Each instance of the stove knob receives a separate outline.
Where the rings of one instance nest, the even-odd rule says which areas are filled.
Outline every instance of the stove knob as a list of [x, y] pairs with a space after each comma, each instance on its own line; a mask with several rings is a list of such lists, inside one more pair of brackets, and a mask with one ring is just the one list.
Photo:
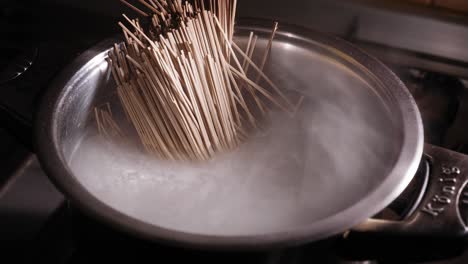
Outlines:
[[3, 84], [18, 78], [29, 70], [34, 63], [36, 58], [38, 54], [38, 48], [35, 47], [31, 48], [21, 48], [17, 49], [9, 48], [4, 48], [0, 47], [0, 52], [3, 54], [10, 54], [6, 58], [0, 59], [0, 84]]

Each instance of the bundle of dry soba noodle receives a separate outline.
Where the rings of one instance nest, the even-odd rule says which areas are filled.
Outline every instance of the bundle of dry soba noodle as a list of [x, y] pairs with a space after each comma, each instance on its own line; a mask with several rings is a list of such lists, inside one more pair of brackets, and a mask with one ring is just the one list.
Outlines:
[[[115, 46], [109, 54], [109, 60], [113, 76], [117, 84], [117, 91], [124, 110], [146, 151], [159, 157], [172, 160], [206, 160], [211, 158], [217, 153], [235, 148], [248, 137], [249, 131], [256, 127], [260, 118], [272, 106], [288, 111], [294, 108], [284, 94], [263, 72], [264, 67], [276, 29], [276, 24], [269, 44], [263, 55], [263, 59], [258, 66], [251, 59], [257, 37], [252, 32], [246, 50], [239, 48], [233, 41], [236, 10], [236, 0], [197, 0], [189, 2], [178, 0], [139, 0], [140, 7], [128, 2], [120, 0], [140, 15], [143, 19], [131, 19], [124, 14], [125, 23], [120, 23], [126, 42]], [[104, 109], [96, 112], [99, 130], [107, 135], [109, 128], [121, 135], [120, 128]], [[252, 78], [248, 78], [248, 70], [253, 71]], [[148, 22], [143, 27], [143, 20]]]

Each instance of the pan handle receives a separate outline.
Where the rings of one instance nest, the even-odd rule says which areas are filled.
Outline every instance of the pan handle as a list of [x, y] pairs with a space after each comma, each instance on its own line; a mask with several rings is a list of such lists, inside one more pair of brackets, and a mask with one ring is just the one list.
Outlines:
[[468, 233], [468, 156], [445, 149], [426, 144], [425, 151], [430, 167], [430, 178], [423, 198], [417, 206], [417, 209], [406, 219], [402, 221], [394, 221], [371, 219], [353, 229], [356, 231], [365, 232], [372, 232], [418, 236], [427, 236], [432, 238], [436, 235], [454, 237], [465, 237]]
[[351, 243], [373, 243], [374, 252], [381, 250], [392, 243], [392, 249], [386, 253], [395, 254], [395, 250], [415, 252], [415, 247], [422, 249], [421, 253], [427, 257], [433, 254], [439, 254], [438, 250], [443, 251], [459, 251], [459, 246], [465, 246], [464, 242], [468, 236], [468, 156], [442, 148], [426, 144], [425, 149], [426, 159], [429, 165], [429, 179], [423, 195], [419, 202], [414, 205], [414, 209], [404, 220], [398, 221], [371, 219], [355, 227], [345, 235], [345, 241], [354, 241]]

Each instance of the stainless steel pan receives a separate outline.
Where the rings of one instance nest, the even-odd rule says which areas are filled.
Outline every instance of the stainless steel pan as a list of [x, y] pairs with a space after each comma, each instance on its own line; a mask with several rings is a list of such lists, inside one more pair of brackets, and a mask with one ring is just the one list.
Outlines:
[[[92, 216], [114, 227], [142, 238], [186, 246], [214, 249], [264, 249], [290, 246], [312, 242], [337, 235], [357, 226], [369, 231], [373, 225], [359, 225], [386, 207], [401, 194], [413, 177], [422, 159], [424, 143], [421, 118], [414, 100], [402, 82], [386, 67], [376, 59], [343, 40], [305, 29], [281, 24], [266, 71], [277, 84], [289, 91], [303, 94], [306, 98], [304, 108], [294, 120], [275, 112], [271, 117], [271, 129], [243, 146], [239, 152], [227, 155], [206, 165], [195, 164], [177, 164], [155, 160], [141, 153], [130, 143], [109, 144], [96, 138], [96, 130], [93, 126], [92, 111], [94, 106], [118, 100], [113, 92], [115, 87], [105, 60], [109, 48], [117, 39], [106, 40], [87, 51], [73, 62], [57, 77], [44, 97], [36, 119], [35, 141], [37, 153], [43, 167], [57, 187], [76, 205]], [[237, 26], [236, 41], [241, 45], [245, 44], [250, 30], [258, 33], [260, 46], [268, 40], [272, 22], [259, 20], [244, 20]], [[387, 229], [398, 230], [388, 223], [384, 223]], [[264, 141], [271, 136], [273, 141]], [[121, 116], [117, 108], [115, 115]]]

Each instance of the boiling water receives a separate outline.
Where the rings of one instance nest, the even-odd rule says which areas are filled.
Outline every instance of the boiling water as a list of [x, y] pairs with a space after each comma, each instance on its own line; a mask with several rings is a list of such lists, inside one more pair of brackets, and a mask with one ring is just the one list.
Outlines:
[[[267, 130], [258, 133], [233, 152], [225, 153], [206, 163], [187, 163], [163, 161], [146, 155], [132, 147], [118, 142], [110, 143], [90, 131], [69, 160], [71, 170], [80, 183], [96, 197], [122, 213], [160, 227], [199, 234], [224, 235], [247, 235], [286, 231], [323, 219], [349, 207], [375, 188], [391, 167], [399, 143], [395, 140], [398, 131], [376, 95], [371, 92], [368, 85], [352, 73], [344, 71], [332, 62], [321, 61], [318, 55], [305, 54], [296, 48], [292, 50], [284, 44], [279, 43], [267, 70], [280, 86], [302, 91], [306, 100], [294, 118], [287, 114], [273, 111], [269, 114], [270, 124]], [[310, 67], [312, 59], [318, 67]], [[292, 69], [301, 69], [300, 73]]]
[[209, 162], [201, 164], [185, 164], [158, 160], [147, 156], [128, 146], [110, 143], [97, 136], [88, 136], [73, 157], [71, 167], [79, 181], [94, 195], [109, 205], [131, 216], [156, 225], [189, 232], [232, 235], [271, 232], [307, 224], [330, 215], [351, 205], [377, 184], [374, 175], [385, 173], [382, 169], [388, 167], [386, 151], [390, 137], [385, 137], [386, 131], [379, 125], [379, 129], [373, 128], [364, 115], [346, 109], [342, 106], [307, 104], [295, 119], [281, 113], [273, 113], [272, 123], [267, 132], [256, 135], [234, 152], [224, 154]]

